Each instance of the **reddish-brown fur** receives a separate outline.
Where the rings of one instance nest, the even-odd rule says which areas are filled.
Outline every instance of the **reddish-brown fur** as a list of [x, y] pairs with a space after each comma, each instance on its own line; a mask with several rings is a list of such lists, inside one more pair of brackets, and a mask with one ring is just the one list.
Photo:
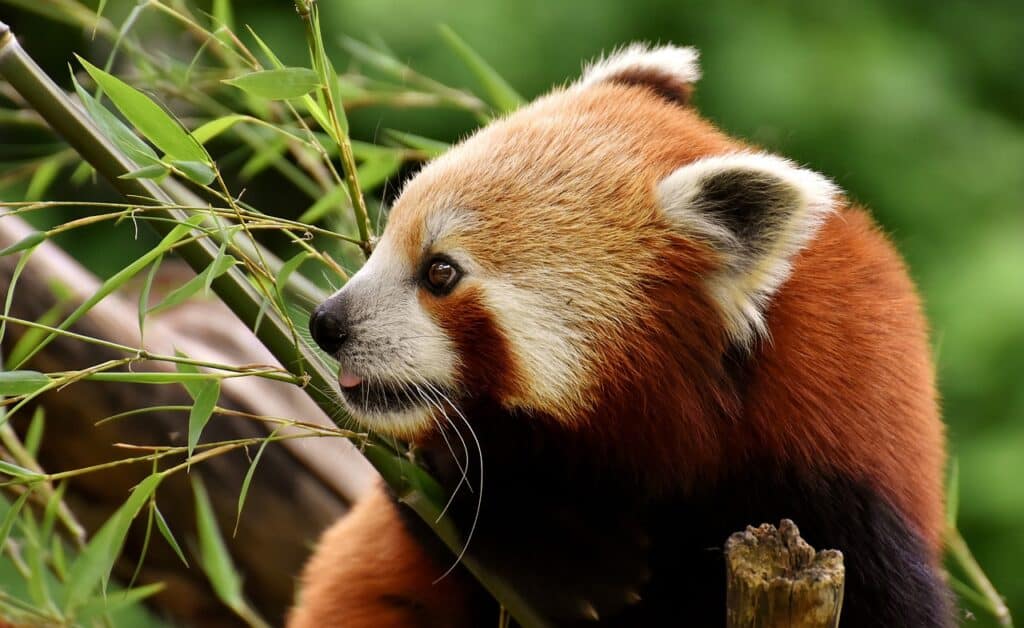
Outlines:
[[[833, 471], [867, 483], [893, 503], [930, 544], [936, 564], [943, 525], [941, 483], [944, 450], [925, 325], [916, 294], [897, 252], [862, 209], [842, 205], [795, 260], [791, 276], [772, 299], [766, 315], [771, 337], [759, 340], [738, 362], [747, 364], [743, 379], [734, 377], [726, 332], [703, 282], [720, 262], [711, 249], [672, 232], [654, 199], [655, 184], [677, 168], [700, 158], [746, 148], [687, 109], [661, 98], [656, 91], [625, 84], [604, 84], [581, 92], [552, 94], [461, 147], [458, 160], [419, 176], [404, 194], [391, 224], [412, 257], [419, 257], [424, 215], [447, 199], [474, 210], [481, 227], [465, 236], [465, 245], [490, 272], [513, 274], [533, 264], [575, 265], [601, 289], [605, 273], [629, 273], [641, 287], [615, 325], [596, 321], [587, 334], [596, 343], [584, 397], [596, 400], [593, 407], [570, 417], [545, 409], [536, 418], [572, 425], [591, 458], [630, 474], [653, 491], [709, 481], [732, 464], [770, 454], [799, 468]], [[431, 563], [393, 521], [390, 508], [378, 493], [326, 534], [305, 574], [302, 603], [292, 619], [294, 626], [327, 625], [327, 619], [345, 617], [345, 626], [407, 625], [398, 614], [373, 614], [372, 601], [390, 592], [415, 592], [426, 608], [452, 611], [442, 625], [462, 625], [456, 588], [451, 581], [429, 586], [445, 566]], [[420, 300], [458, 346], [468, 384], [505, 399], [528, 382], [480, 296], [469, 286], [446, 301], [425, 294]], [[370, 606], [345, 608], [338, 593], [354, 586]], [[584, 232], [572, 217], [589, 211]], [[561, 229], [559, 239], [544, 235], [552, 229]], [[567, 217], [551, 218], [553, 207]]]

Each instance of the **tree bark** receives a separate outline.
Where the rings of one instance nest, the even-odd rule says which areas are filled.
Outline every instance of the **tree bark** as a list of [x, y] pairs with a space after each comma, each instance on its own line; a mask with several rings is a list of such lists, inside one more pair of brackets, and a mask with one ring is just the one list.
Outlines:
[[842, 553], [833, 549], [817, 552], [800, 537], [798, 528], [791, 520], [783, 519], [778, 528], [766, 523], [757, 528], [749, 526], [746, 531], [733, 534], [726, 543], [727, 583], [727, 628], [834, 628], [838, 626], [843, 598], [845, 572]]

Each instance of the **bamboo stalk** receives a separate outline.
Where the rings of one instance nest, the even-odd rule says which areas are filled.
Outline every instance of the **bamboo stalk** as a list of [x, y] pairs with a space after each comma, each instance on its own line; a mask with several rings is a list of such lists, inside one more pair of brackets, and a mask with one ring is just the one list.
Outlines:
[[[113, 145], [22, 48], [7, 25], [0, 21], [0, 75], [87, 161], [122, 194], [133, 201], [156, 206], [173, 204], [173, 198], [150, 180], [118, 178], [139, 169]], [[276, 312], [266, 311], [261, 318], [261, 296], [238, 269], [233, 268], [213, 281], [212, 287], [219, 297], [257, 336], [286, 368], [295, 374], [308, 377], [307, 393], [330, 416], [337, 413], [336, 403], [330, 396], [332, 375], [315, 358], [307, 346], [294, 344], [287, 325]], [[404, 503], [411, 507], [454, 553], [461, 553], [464, 541], [449, 518], [442, 516], [446, 495], [436, 480], [379, 439], [371, 439], [363, 450], [365, 456]], [[469, 549], [460, 561], [492, 595], [524, 626], [544, 626], [548, 624], [529, 602], [498, 574], [478, 561]], [[218, 252], [216, 246], [206, 238], [197, 238], [177, 250], [198, 273], [214, 260]], [[167, 206], [165, 215], [179, 222], [187, 218], [187, 212]], [[171, 223], [150, 222], [159, 231], [169, 231]]]

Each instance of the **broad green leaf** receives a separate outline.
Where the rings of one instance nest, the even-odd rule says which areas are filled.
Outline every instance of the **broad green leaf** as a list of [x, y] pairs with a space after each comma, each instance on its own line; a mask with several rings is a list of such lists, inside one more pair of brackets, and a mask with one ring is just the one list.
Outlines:
[[292, 67], [257, 71], [248, 73], [232, 79], [228, 79], [224, 82], [255, 96], [275, 100], [282, 100], [302, 97], [321, 86], [320, 80], [316, 72], [310, 68]]
[[37, 371], [23, 370], [16, 371], [6, 371], [0, 372], [0, 396], [14, 396], [31, 394], [50, 384], [52, 380], [46, 375]]
[[28, 201], [37, 201], [43, 198], [47, 189], [48, 189], [58, 175], [63, 164], [60, 159], [52, 158], [38, 165], [30, 180], [23, 200]]
[[44, 407], [40, 405], [34, 411], [27, 430], [24, 442], [24, 447], [34, 458], [37, 456], [41, 442], [45, 429], [45, 411]]
[[220, 380], [210, 380], [202, 385], [199, 389], [189, 415], [188, 426], [188, 441], [187, 446], [189, 459], [191, 457], [204, 428], [209, 421], [220, 395]]
[[63, 607], [69, 611], [76, 609], [89, 598], [95, 588], [107, 579], [114, 563], [119, 555], [130, 525], [132, 521], [156, 489], [163, 478], [162, 474], [153, 474], [146, 478], [136, 486], [124, 504], [108, 519], [88, 543], [70, 567], [65, 588]]
[[184, 174], [187, 178], [196, 183], [202, 185], [208, 185], [213, 182], [216, 177], [215, 171], [206, 163], [199, 161], [194, 161], [172, 160], [170, 164]]
[[0, 526], [0, 547], [5, 547], [7, 539], [25, 502], [31, 494], [31, 490], [25, 490], [9, 508]]
[[439, 29], [443, 38], [448, 45], [470, 70], [481, 85], [490, 104], [503, 113], [511, 112], [523, 105], [525, 101], [490, 65], [449, 27], [442, 24]]
[[446, 152], [451, 146], [444, 142], [412, 134], [389, 129], [385, 132], [388, 136], [401, 144], [425, 153], [428, 158], [435, 158]]
[[170, 158], [174, 160], [212, 163], [212, 160], [201, 145], [192, 138], [184, 128], [162, 108], [148, 96], [76, 55], [89, 74], [100, 85], [117, 108], [143, 135], [157, 146]]
[[237, 503], [236, 520], [235, 526], [233, 534], [237, 534], [237, 530], [244, 505], [251, 482], [258, 464], [267, 446], [272, 440], [277, 433], [277, 428], [261, 444], [256, 454], [251, 463], [242, 483]]
[[110, 139], [133, 161], [137, 164], [144, 167], [159, 164], [159, 159], [153, 149], [118, 118], [101, 104], [80, 85], [72, 72], [72, 81], [79, 98], [92, 119], [104, 136]]
[[38, 245], [46, 239], [46, 233], [36, 231], [26, 236], [20, 240], [0, 250], [0, 256], [5, 256], [13, 253], [31, 249]]
[[169, 172], [169, 168], [162, 164], [155, 164], [146, 166], [130, 172], [119, 175], [118, 179], [158, 179], [166, 176]]
[[154, 503], [154, 514], [157, 527], [163, 537], [186, 567], [190, 566], [182, 550], [160, 510]]
[[240, 578], [231, 560], [229, 553], [219, 529], [214, 512], [205, 488], [197, 476], [193, 476], [193, 483], [200, 550], [200, 563], [219, 599], [229, 607], [236, 610], [245, 607]]

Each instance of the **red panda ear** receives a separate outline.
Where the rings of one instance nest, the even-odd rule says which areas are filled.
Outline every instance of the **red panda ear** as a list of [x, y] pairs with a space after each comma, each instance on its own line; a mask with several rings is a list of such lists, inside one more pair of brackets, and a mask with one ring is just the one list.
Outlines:
[[612, 83], [645, 87], [670, 101], [685, 105], [689, 102], [694, 83], [700, 78], [697, 49], [689, 47], [663, 46], [655, 47], [640, 43], [634, 43], [611, 54], [587, 66], [578, 84], [583, 87], [601, 83]]
[[839, 190], [826, 177], [779, 157], [766, 154], [738, 153], [702, 159], [677, 169], [658, 184], [657, 192], [669, 222], [686, 236], [704, 241], [722, 256], [722, 268], [710, 281], [710, 289], [723, 314], [729, 334], [740, 344], [748, 345], [758, 336], [766, 333], [764, 312], [771, 297], [788, 277], [793, 257], [808, 244], [834, 206]]

